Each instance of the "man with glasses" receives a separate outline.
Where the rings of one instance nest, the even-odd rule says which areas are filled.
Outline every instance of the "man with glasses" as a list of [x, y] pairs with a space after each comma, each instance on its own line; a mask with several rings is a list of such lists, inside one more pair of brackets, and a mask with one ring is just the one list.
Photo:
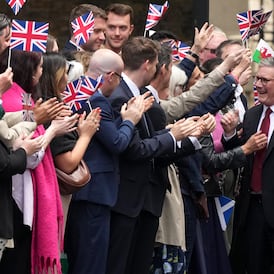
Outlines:
[[273, 180], [274, 158], [274, 141], [273, 137], [274, 121], [274, 57], [263, 59], [259, 64], [254, 84], [258, 93], [258, 99], [260, 104], [253, 107], [246, 112], [243, 123], [243, 132], [241, 136], [237, 136], [234, 129], [238, 121], [233, 119], [233, 115], [228, 119], [222, 121], [225, 127], [224, 143], [226, 148], [231, 148], [238, 144], [244, 143], [251, 135], [257, 132], [257, 142], [264, 140], [260, 150], [254, 154], [248, 156], [241, 183], [240, 195], [237, 200], [235, 211], [234, 226], [231, 254], [233, 273], [259, 274], [274, 273], [274, 216], [273, 212], [274, 204], [274, 187]]
[[216, 57], [216, 50], [219, 45], [224, 41], [228, 39], [226, 35], [222, 30], [215, 26], [214, 25], [214, 30], [211, 38], [207, 44], [205, 48], [202, 49], [199, 55], [200, 66], [201, 65], [202, 65], [208, 60]]

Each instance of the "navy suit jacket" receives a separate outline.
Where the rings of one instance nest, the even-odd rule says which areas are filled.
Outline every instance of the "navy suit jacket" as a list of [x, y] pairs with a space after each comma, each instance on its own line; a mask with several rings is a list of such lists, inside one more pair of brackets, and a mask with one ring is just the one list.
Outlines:
[[[73, 199], [78, 200], [84, 200], [100, 204], [112, 206], [116, 203], [119, 180], [119, 172], [118, 155], [126, 149], [132, 137], [134, 130], [133, 124], [129, 121], [122, 121], [120, 117], [115, 120], [114, 113], [109, 101], [97, 91], [89, 100], [92, 108], [101, 107], [101, 116], [100, 129], [93, 137], [85, 153], [84, 158], [91, 172], [91, 181], [83, 188], [75, 194], [74, 193]], [[90, 110], [87, 103], [83, 108], [88, 113]]]
[[[144, 207], [145, 198], [146, 196], [149, 183], [149, 177], [152, 167], [153, 169], [154, 158], [160, 156], [167, 154], [172, 154], [174, 151], [174, 140], [167, 130], [165, 130], [154, 132], [150, 126], [151, 122], [148, 116], [141, 118], [139, 123], [135, 127], [135, 133], [126, 151], [120, 155], [119, 159], [120, 167], [120, 178], [119, 192], [117, 202], [113, 209], [114, 211], [132, 217], [136, 217]], [[122, 80], [120, 84], [109, 98], [114, 109], [119, 110], [123, 103], [127, 102], [133, 95], [126, 83]], [[186, 150], [194, 150], [194, 147], [189, 140], [188, 146], [185, 147]], [[149, 133], [147, 130], [149, 127]]]

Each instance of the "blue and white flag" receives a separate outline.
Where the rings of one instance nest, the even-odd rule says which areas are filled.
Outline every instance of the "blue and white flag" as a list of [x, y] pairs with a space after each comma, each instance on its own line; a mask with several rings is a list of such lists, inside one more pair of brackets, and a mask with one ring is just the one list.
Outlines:
[[215, 202], [218, 215], [223, 232], [224, 231], [226, 230], [228, 224], [232, 214], [235, 203], [235, 201], [229, 198], [224, 196], [219, 196], [221, 197], [215, 197]]

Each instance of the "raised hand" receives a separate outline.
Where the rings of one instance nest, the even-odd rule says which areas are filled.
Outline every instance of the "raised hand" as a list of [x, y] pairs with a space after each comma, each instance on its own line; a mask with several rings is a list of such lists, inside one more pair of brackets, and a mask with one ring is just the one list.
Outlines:
[[198, 122], [202, 123], [203, 127], [203, 134], [209, 134], [215, 129], [216, 125], [216, 120], [214, 116], [212, 114], [208, 113], [199, 118]]
[[25, 150], [27, 155], [31, 155], [36, 152], [40, 150], [43, 146], [44, 142], [44, 137], [42, 136], [32, 139], [33, 137], [33, 133], [31, 133], [31, 134], [27, 136], [23, 135], [19, 136], [15, 141], [13, 147], [14, 151], [15, 150], [21, 147], [22, 148]]
[[267, 143], [267, 138], [266, 134], [265, 134], [260, 131], [250, 136], [250, 137], [245, 144], [241, 146], [242, 149], [245, 154], [247, 155], [259, 150], [260, 150], [266, 147]]
[[213, 34], [214, 26], [211, 24], [210, 26], [207, 21], [199, 31], [197, 27], [195, 27], [195, 30], [194, 43], [191, 49], [191, 51], [197, 54], [197, 55], [199, 54], [201, 50], [205, 48], [209, 41], [212, 37], [212, 32]]
[[86, 112], [83, 113], [80, 117], [78, 123], [77, 129], [79, 136], [86, 136], [90, 139], [96, 132], [99, 129], [101, 117], [100, 112], [101, 114], [101, 109], [99, 108], [94, 108], [86, 117]]
[[185, 138], [190, 136], [197, 137], [201, 136], [203, 132], [203, 126], [201, 122], [198, 122], [198, 121], [200, 117], [198, 116], [194, 116], [186, 119], [184, 118], [176, 122], [172, 127], [170, 131], [173, 135], [177, 141]]
[[224, 60], [216, 69], [217, 69], [223, 73], [224, 75], [231, 71], [234, 67], [238, 65], [241, 61], [245, 52], [245, 49], [243, 48], [228, 55]]
[[67, 109], [67, 107], [63, 104], [65, 103], [59, 102], [56, 97], [48, 99], [48, 100], [43, 102], [41, 98], [37, 100], [34, 106], [33, 110], [34, 114], [34, 118], [37, 124], [45, 124], [55, 119], [56, 119], [57, 116], [61, 116], [62, 112], [63, 111]]
[[139, 122], [145, 110], [145, 97], [142, 95], [139, 96], [131, 98], [127, 103], [123, 105], [120, 112], [123, 120], [128, 120], [132, 122], [135, 125]]
[[235, 132], [236, 128], [239, 123], [239, 111], [237, 110], [231, 110], [223, 115], [220, 122], [224, 130], [225, 136], [228, 137], [232, 136]]

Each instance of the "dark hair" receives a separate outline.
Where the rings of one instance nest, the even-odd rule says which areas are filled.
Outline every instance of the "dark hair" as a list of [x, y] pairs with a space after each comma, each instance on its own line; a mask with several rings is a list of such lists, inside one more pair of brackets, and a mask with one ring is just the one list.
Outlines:
[[6, 28], [7, 26], [11, 27], [11, 21], [5, 14], [1, 13], [0, 14], [0, 35], [2, 34], [2, 30]]
[[107, 15], [111, 12], [115, 14], [120, 16], [124, 16], [129, 15], [130, 17], [130, 24], [133, 24], [134, 18], [134, 12], [131, 6], [125, 4], [117, 3], [111, 3], [105, 10]]
[[158, 74], [162, 66], [164, 65], [166, 70], [172, 61], [172, 57], [171, 56], [172, 52], [171, 48], [167, 45], [163, 44], [160, 44], [160, 49], [158, 53], [158, 63], [156, 67], [156, 72], [155, 77]]
[[122, 48], [122, 58], [124, 62], [126, 68], [130, 70], [138, 70], [145, 61], [148, 60], [151, 62], [153, 61], [157, 58], [159, 49], [159, 45], [152, 40], [151, 39], [139, 36], [140, 37], [134, 37], [126, 41]]
[[200, 70], [206, 74], [210, 73], [210, 72], [216, 68], [216, 66], [220, 65], [223, 61], [223, 59], [218, 57], [217, 57], [210, 59], [205, 62], [204, 62], [202, 66], [200, 66]]
[[105, 21], [107, 20], [107, 16], [104, 10], [94, 5], [90, 4], [82, 4], [75, 7], [71, 10], [69, 21], [70, 29], [70, 33], [73, 34], [73, 31], [71, 26], [71, 22], [76, 19], [76, 18], [85, 14], [91, 11], [92, 11], [94, 18], [101, 18], [105, 20]]
[[[31, 52], [25, 51], [13, 50], [11, 51], [10, 66], [12, 67], [13, 75], [13, 81], [17, 83], [22, 89], [28, 93], [32, 93], [33, 89], [33, 79], [32, 77], [35, 73], [41, 61], [42, 55], [40, 52]], [[8, 61], [8, 54], [9, 50], [7, 48], [0, 58], [0, 74], [6, 70]]]
[[223, 51], [224, 48], [230, 45], [238, 45], [242, 46], [242, 42], [238, 40], [226, 40], [222, 42], [216, 49], [215, 53], [217, 57], [221, 58]]
[[172, 39], [178, 41], [178, 37], [173, 33], [169, 31], [165, 30], [160, 30], [162, 31], [157, 31], [149, 37], [150, 39], [160, 41], [160, 42], [165, 39]]
[[58, 53], [51, 52], [49, 53], [45, 53], [43, 56], [43, 72], [41, 77], [40, 78], [39, 83], [35, 89], [33, 96], [35, 100], [41, 97], [45, 99], [56, 97], [59, 99], [58, 88], [59, 83], [66, 71], [66, 61], [65, 57]]

